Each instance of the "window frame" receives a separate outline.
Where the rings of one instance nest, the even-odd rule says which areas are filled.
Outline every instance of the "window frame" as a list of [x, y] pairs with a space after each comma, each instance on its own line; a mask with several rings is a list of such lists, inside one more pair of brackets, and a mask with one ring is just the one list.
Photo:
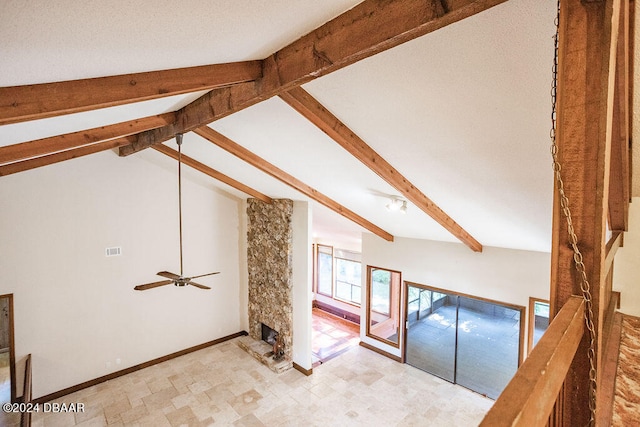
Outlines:
[[[325, 296], [333, 299], [334, 297], [335, 268], [334, 267], [334, 250], [333, 246], [318, 244], [316, 244], [316, 250], [315, 263], [317, 267], [315, 275], [315, 291], [317, 294]], [[331, 265], [331, 289], [329, 295], [319, 288], [321, 283], [320, 276], [321, 272], [320, 263], [320, 255], [329, 255], [331, 258], [330, 267]], [[320, 248], [328, 248], [330, 252], [323, 252]]]
[[[401, 271], [369, 265], [366, 265], [366, 280], [365, 284], [366, 288], [366, 327], [365, 334], [367, 337], [393, 347], [400, 349], [404, 342], [405, 330], [403, 326], [405, 322], [405, 312], [401, 305], [404, 300], [404, 284]], [[389, 314], [384, 314], [372, 309], [371, 299], [372, 293], [373, 272], [376, 270], [382, 270], [390, 273]], [[396, 332], [396, 342], [386, 337], [372, 330], [389, 321], [395, 326]], [[389, 317], [380, 322], [374, 321], [373, 317], [374, 313]]]
[[[333, 299], [349, 304], [359, 307], [361, 306], [361, 302], [362, 282], [362, 272], [361, 274], [362, 265], [361, 261], [354, 260], [336, 256], [334, 254], [334, 271], [333, 292], [334, 294]], [[350, 294], [353, 295], [353, 288], [357, 287], [360, 293], [360, 301], [355, 301], [342, 298], [338, 296], [337, 288], [338, 284], [338, 280], [337, 265], [338, 261], [344, 261], [358, 264], [360, 268], [360, 284], [355, 284], [341, 281], [342, 283], [346, 283], [350, 286], [351, 290]]]
[[[313, 278], [312, 291], [319, 295], [339, 302], [357, 307], [362, 307], [362, 270], [361, 253], [348, 250], [338, 249], [333, 246], [317, 243], [313, 243], [313, 265], [314, 271]], [[361, 273], [360, 283], [352, 283], [346, 282], [351, 288], [351, 295], [353, 295], [353, 287], [359, 288], [359, 292], [360, 302], [342, 298], [337, 295], [337, 284], [338, 280], [337, 267], [338, 260], [356, 263], [360, 266], [360, 275]], [[331, 293], [325, 293], [326, 289], [320, 290], [321, 275], [320, 260], [321, 255], [331, 255]]]

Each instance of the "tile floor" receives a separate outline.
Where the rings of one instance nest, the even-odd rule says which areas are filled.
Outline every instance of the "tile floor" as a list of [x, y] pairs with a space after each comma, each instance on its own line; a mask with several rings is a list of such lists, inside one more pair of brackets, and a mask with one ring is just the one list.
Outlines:
[[34, 414], [33, 426], [185, 426], [447, 426], [469, 426], [478, 424], [494, 402], [464, 388], [449, 383], [405, 364], [401, 364], [358, 346], [314, 368], [314, 374], [308, 377], [293, 369], [278, 375], [258, 362], [232, 340], [60, 398], [59, 403], [83, 402], [86, 409], [83, 413], [50, 414]]

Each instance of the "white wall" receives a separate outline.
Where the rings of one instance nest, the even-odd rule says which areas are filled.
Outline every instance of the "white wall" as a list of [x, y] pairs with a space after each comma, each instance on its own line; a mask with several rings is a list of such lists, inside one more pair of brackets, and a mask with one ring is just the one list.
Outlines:
[[239, 266], [239, 276], [240, 286], [239, 290], [240, 326], [240, 330], [249, 332], [248, 299], [248, 263], [247, 259], [248, 245], [247, 235], [248, 228], [247, 199], [243, 199], [240, 205], [240, 211], [238, 215], [240, 219], [239, 228], [240, 232], [238, 236], [239, 257], [240, 261]]
[[[363, 282], [366, 280], [366, 265], [401, 271], [403, 280], [522, 306], [528, 307], [529, 296], [544, 299], [549, 299], [550, 265], [550, 254], [546, 253], [496, 248], [485, 246], [482, 253], [475, 253], [462, 244], [403, 238], [397, 238], [391, 243], [371, 234], [363, 234], [362, 256], [363, 274]], [[400, 357], [400, 350], [365, 336], [366, 320], [365, 314], [366, 300], [366, 287], [363, 283], [361, 334], [361, 340]]]
[[621, 292], [621, 306], [620, 311], [626, 314], [636, 316], [640, 316], [640, 197], [634, 197], [629, 208], [629, 229], [624, 236], [624, 246], [618, 250], [615, 258], [613, 279], [614, 283], [613, 289]]
[[291, 223], [293, 233], [292, 238], [292, 277], [293, 287], [292, 292], [293, 314], [293, 361], [304, 369], [312, 369], [312, 357], [311, 353], [312, 347], [312, 319], [311, 310], [312, 294], [311, 289], [312, 267], [311, 211], [308, 202], [294, 201]]
[[[134, 285], [160, 280], [154, 273], [163, 270], [179, 272], [176, 162], [161, 154], [149, 150], [123, 159], [111, 151], [0, 178], [0, 294], [14, 293], [16, 357], [32, 353], [34, 398], [183, 349], [240, 331], [246, 323], [246, 305], [240, 305], [239, 283], [241, 272], [246, 269], [246, 255], [238, 250], [243, 238], [242, 201], [214, 187], [211, 179], [186, 167], [183, 171], [184, 266], [186, 276], [218, 271], [222, 274], [198, 280], [213, 288], [208, 291], [170, 286], [140, 292], [133, 290]], [[122, 246], [122, 256], [105, 258], [105, 247]]]

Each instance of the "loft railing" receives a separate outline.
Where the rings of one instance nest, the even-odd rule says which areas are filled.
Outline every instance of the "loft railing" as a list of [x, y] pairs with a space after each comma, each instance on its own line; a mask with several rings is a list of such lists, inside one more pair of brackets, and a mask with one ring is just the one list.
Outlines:
[[536, 426], [552, 424], [559, 418], [556, 411], [563, 407], [559, 401], [562, 397], [561, 391], [566, 376], [584, 332], [584, 300], [580, 297], [575, 296], [570, 298], [550, 324], [548, 328], [485, 417], [480, 425], [484, 427], [513, 426]]
[[[32, 399], [32, 384], [31, 361], [31, 354], [29, 354], [26, 359], [25, 366], [25, 370], [23, 388], [23, 394], [22, 403], [26, 404], [30, 404]], [[21, 417], [21, 421], [20, 423], [21, 427], [31, 427], [31, 411], [23, 411]]]

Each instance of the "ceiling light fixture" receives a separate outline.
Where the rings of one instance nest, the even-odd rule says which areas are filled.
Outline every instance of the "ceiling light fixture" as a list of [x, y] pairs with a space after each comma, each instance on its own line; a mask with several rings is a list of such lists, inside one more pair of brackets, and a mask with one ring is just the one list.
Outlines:
[[406, 214], [407, 208], [407, 201], [400, 198], [400, 197], [395, 196], [390, 198], [388, 203], [386, 205], [387, 210], [392, 211], [400, 211], [401, 213]]

